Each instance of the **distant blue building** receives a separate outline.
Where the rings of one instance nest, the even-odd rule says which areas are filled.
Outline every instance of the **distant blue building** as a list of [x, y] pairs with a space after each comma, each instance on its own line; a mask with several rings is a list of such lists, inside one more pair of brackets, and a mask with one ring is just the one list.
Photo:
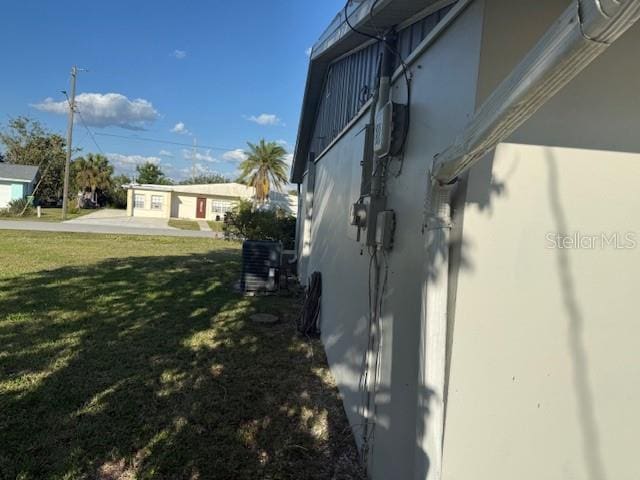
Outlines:
[[0, 208], [6, 208], [9, 202], [17, 199], [24, 198], [32, 193], [34, 188], [38, 172], [38, 167], [36, 166], [11, 164], [7, 163], [0, 163]]

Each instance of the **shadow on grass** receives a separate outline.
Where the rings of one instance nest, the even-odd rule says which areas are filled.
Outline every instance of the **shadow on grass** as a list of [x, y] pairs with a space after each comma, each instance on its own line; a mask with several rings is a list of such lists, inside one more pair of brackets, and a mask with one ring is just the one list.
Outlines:
[[[0, 280], [0, 478], [175, 478], [284, 479], [359, 478], [354, 443], [319, 342], [308, 345], [297, 338], [291, 323], [298, 310], [297, 299], [273, 297], [247, 299], [231, 291], [239, 269], [238, 251], [219, 251], [185, 256], [122, 258], [79, 267], [64, 267]], [[274, 326], [255, 325], [246, 319], [252, 311], [269, 311], [280, 315], [282, 322]]]

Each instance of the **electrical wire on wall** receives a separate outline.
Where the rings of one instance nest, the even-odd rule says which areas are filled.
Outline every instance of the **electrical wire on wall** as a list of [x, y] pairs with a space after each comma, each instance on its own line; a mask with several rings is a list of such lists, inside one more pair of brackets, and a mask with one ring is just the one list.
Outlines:
[[[383, 302], [387, 286], [389, 265], [386, 252], [378, 247], [369, 247], [368, 293], [369, 305], [369, 313], [367, 323], [367, 347], [363, 356], [358, 387], [361, 400], [360, 408], [363, 421], [361, 452], [361, 459], [365, 469], [369, 468], [368, 459], [373, 449], [375, 442], [377, 407], [376, 398], [380, 382], [381, 368], [380, 360], [383, 340], [382, 317]], [[401, 174], [410, 120], [411, 82], [407, 65], [398, 50], [380, 35], [374, 35], [358, 30], [350, 23], [348, 10], [352, 0], [345, 2], [344, 11], [345, 22], [349, 27], [354, 32], [382, 43], [386, 50], [396, 57], [401, 66], [406, 85], [406, 122], [399, 150], [401, 156], [398, 169], [394, 176], [397, 177]], [[389, 163], [392, 157], [388, 155], [383, 158], [379, 158], [372, 169], [372, 178], [376, 177], [380, 179], [380, 189], [378, 193], [384, 195], [386, 188], [386, 175], [389, 168]], [[380, 80], [382, 76], [382, 58], [378, 61], [378, 80], [371, 107], [371, 122], [374, 123], [375, 111], [380, 89]], [[369, 11], [370, 23], [373, 19], [373, 9], [378, 1], [374, 0]], [[384, 273], [382, 283], [380, 276], [383, 267]], [[363, 200], [362, 191], [359, 202]], [[370, 373], [374, 377], [370, 380]]]
[[[395, 175], [396, 177], [400, 175], [402, 170], [402, 165], [404, 158], [404, 149], [408, 136], [410, 121], [411, 89], [411, 79], [408, 66], [399, 51], [394, 47], [388, 44], [382, 36], [370, 34], [357, 29], [351, 23], [349, 19], [348, 8], [353, 0], [347, 0], [344, 7], [344, 12], [345, 22], [352, 31], [356, 33], [379, 42], [396, 57], [402, 68], [403, 76], [405, 80], [406, 88], [406, 126], [400, 148], [401, 154], [400, 166]], [[373, 11], [379, 0], [375, 0], [372, 4], [369, 11], [370, 23], [373, 23]]]

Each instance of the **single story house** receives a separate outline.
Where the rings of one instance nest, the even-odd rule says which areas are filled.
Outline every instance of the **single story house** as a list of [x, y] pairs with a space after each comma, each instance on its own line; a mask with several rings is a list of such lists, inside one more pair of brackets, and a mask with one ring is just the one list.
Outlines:
[[0, 162], [0, 208], [6, 208], [11, 201], [24, 198], [32, 193], [35, 186], [39, 170], [37, 166], [15, 164]]
[[640, 420], [640, 295], [636, 292], [640, 273], [640, 61], [640, 0], [351, 0], [312, 48], [290, 181], [300, 186], [297, 244], [299, 277], [304, 284], [314, 271], [322, 273], [321, 338], [369, 476], [374, 479], [442, 480], [631, 480], [640, 478], [636, 449]]
[[[238, 204], [239, 200], [252, 200], [255, 195], [255, 188], [237, 183], [204, 184], [196, 185], [171, 185], [137, 184], [133, 183], [125, 186], [127, 190], [127, 215], [132, 216], [167, 218], [200, 219], [218, 221], [224, 220], [224, 215]], [[271, 192], [267, 205], [280, 208], [293, 215], [297, 214], [297, 197], [279, 192]]]

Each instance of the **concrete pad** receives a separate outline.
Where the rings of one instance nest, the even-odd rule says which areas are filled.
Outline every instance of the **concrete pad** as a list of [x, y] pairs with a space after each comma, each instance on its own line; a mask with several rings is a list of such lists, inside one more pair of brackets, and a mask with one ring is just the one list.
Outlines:
[[66, 224], [79, 225], [99, 225], [113, 227], [140, 228], [161, 229], [169, 229], [173, 230], [173, 227], [168, 226], [168, 219], [160, 218], [134, 217], [127, 215], [125, 210], [113, 209], [101, 209], [86, 215], [70, 220], [62, 222]]
[[197, 220], [199, 226], [201, 231], [205, 231], [210, 232], [212, 231], [207, 221], [201, 220]]

